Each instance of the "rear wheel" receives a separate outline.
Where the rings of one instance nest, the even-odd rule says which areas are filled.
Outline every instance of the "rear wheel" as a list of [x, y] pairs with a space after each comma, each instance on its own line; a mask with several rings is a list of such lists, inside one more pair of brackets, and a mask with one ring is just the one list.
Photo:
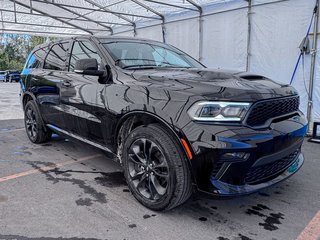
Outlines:
[[145, 127], [138, 127], [131, 132], [124, 143], [123, 154], [123, 162], [126, 179], [130, 189], [136, 199], [145, 206], [153, 210], [166, 210], [171, 209], [185, 202], [190, 196], [192, 192], [192, 186], [190, 173], [185, 156], [176, 142], [168, 131], [157, 124], [152, 124]]
[[46, 127], [41, 120], [41, 117], [36, 104], [32, 99], [31, 101], [27, 102], [25, 106], [24, 117], [25, 126], [27, 135], [31, 142], [39, 144], [39, 143], [43, 143], [48, 141], [51, 137], [52, 134], [51, 130]]

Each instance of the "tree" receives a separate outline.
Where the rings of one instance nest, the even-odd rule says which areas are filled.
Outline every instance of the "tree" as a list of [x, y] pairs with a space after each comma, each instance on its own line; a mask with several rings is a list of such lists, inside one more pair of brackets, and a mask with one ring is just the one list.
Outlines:
[[29, 53], [31, 52], [34, 47], [47, 41], [49, 38], [38, 36], [23, 35], [13, 34], [0, 34], [0, 70], [22, 70]]

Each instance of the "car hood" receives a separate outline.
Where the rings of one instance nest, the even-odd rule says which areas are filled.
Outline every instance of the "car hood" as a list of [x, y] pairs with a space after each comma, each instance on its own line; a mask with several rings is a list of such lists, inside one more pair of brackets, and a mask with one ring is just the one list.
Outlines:
[[136, 84], [141, 84], [150, 88], [165, 89], [188, 95], [197, 95], [209, 100], [255, 101], [264, 99], [288, 96], [297, 94], [296, 90], [290, 86], [281, 84], [264, 77], [244, 72], [237, 72], [208, 69], [152, 69], [148, 70], [137, 70], [129, 74], [136, 80]]

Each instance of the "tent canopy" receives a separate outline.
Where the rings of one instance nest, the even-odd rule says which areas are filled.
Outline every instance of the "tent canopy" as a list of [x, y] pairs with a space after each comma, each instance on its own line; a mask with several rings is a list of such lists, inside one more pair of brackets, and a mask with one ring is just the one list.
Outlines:
[[[167, 42], [179, 48], [198, 59], [208, 67], [218, 69], [227, 69], [250, 72], [260, 74], [285, 84], [289, 83], [300, 52], [299, 45], [305, 36], [315, 9], [315, 3], [319, 4], [319, 0], [154, 0], [0, 0], [0, 33], [18, 33], [60, 37], [82, 35], [102, 35], [135, 36]], [[316, 55], [310, 54], [305, 56], [303, 63], [299, 65], [292, 85], [299, 91], [301, 102], [300, 109], [307, 114], [309, 119], [315, 118], [320, 119], [320, 55], [315, 51], [310, 51]], [[313, 46], [317, 42], [312, 37], [320, 34], [312, 27], [308, 37]], [[307, 111], [308, 106], [313, 106], [312, 111]]]
[[[145, 25], [156, 24], [160, 24], [175, 16], [182, 18], [187, 16], [198, 16], [202, 11], [203, 7], [208, 5], [225, 4], [234, 0], [71, 0], [66, 1], [62, 0], [0, 0], [0, 28], [2, 32], [19, 33], [27, 33], [31, 34], [59, 36], [64, 35], [102, 34], [111, 35], [117, 32], [130, 30], [135, 31], [137, 27]], [[246, 5], [246, 1], [242, 1]]]

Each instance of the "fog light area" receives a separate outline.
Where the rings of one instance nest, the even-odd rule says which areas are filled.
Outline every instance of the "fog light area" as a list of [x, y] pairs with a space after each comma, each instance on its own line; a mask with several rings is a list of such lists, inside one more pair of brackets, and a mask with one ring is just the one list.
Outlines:
[[229, 152], [231, 153], [226, 153], [221, 156], [221, 159], [225, 161], [240, 161], [244, 160], [243, 161], [247, 160], [250, 157], [250, 153], [242, 152]]

